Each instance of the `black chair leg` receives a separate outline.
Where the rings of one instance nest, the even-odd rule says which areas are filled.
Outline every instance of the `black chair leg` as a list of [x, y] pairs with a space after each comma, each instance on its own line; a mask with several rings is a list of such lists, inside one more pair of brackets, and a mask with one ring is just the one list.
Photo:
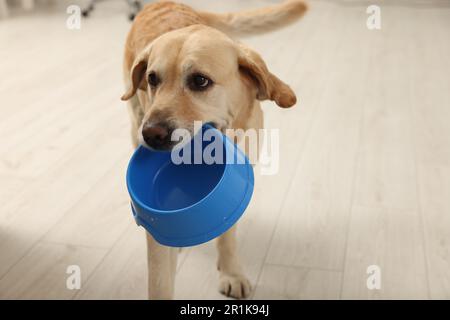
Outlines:
[[95, 8], [95, 6], [96, 0], [91, 0], [88, 6], [81, 11], [83, 17], [88, 17], [90, 14]]
[[94, 7], [95, 6], [90, 6], [86, 8], [81, 11], [83, 17], [88, 17], [91, 11], [93, 11]]
[[136, 16], [142, 8], [142, 5], [140, 1], [134, 0], [127, 0], [128, 3], [131, 9], [131, 13], [129, 15], [129, 20], [132, 21], [133, 21]]
[[[131, 9], [128, 17], [130, 21], [133, 21], [136, 16], [142, 8], [142, 4], [141, 1], [137, 0], [126, 0], [130, 8]], [[83, 9], [82, 10], [81, 12], [83, 17], [88, 17], [92, 12], [95, 8], [95, 4], [100, 0], [91, 0], [87, 7]]]

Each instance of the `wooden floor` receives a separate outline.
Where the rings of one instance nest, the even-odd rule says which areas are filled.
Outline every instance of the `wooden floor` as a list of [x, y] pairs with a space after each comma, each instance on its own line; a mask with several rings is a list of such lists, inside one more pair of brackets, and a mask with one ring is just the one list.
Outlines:
[[[254, 197], [239, 227], [240, 251], [246, 271], [254, 287], [252, 299], [309, 299], [450, 298], [450, 3], [446, 1], [397, 1], [381, 2], [382, 30], [370, 31], [366, 27], [368, 1], [313, 1], [308, 15], [296, 25], [272, 34], [244, 40], [260, 52], [273, 72], [290, 84], [298, 94], [299, 103], [294, 109], [282, 110], [271, 103], [264, 103], [267, 127], [280, 129], [280, 170], [276, 176], [257, 176]], [[124, 40], [129, 26], [120, 1], [112, 5], [102, 4], [90, 19], [83, 21], [81, 30], [70, 31], [65, 26], [65, 7], [25, 14], [17, 13], [0, 23], [0, 298], [125, 299], [144, 299], [146, 295], [146, 257], [144, 231], [136, 226], [131, 216], [124, 178], [126, 165], [132, 151], [126, 107], [119, 98], [123, 92], [121, 62]], [[182, 251], [177, 275], [176, 298], [205, 299], [222, 298], [217, 289], [216, 253], [213, 242]], [[223, 11], [260, 6], [274, 1], [191, 1], [185, 2], [206, 10]], [[82, 290], [67, 290], [66, 285], [66, 267], [79, 264], [82, 272]], [[369, 265], [378, 265], [381, 271], [381, 290], [369, 290], [366, 285]]]

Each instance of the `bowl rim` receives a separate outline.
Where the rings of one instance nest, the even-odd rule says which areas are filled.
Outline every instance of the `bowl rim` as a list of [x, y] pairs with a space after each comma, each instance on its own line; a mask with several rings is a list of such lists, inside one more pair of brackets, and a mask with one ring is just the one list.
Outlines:
[[[127, 188], [130, 195], [132, 201], [137, 203], [141, 207], [146, 210], [151, 212], [156, 215], [164, 215], [180, 213], [188, 210], [194, 207], [199, 205], [207, 200], [216, 190], [219, 186], [223, 180], [225, 175], [230, 169], [231, 164], [224, 163], [224, 169], [222, 173], [220, 178], [214, 187], [208, 193], [208, 194], [196, 202], [186, 207], [170, 210], [162, 210], [151, 207], [143, 203], [136, 195], [131, 185], [130, 170], [131, 166], [138, 154], [141, 149], [146, 148], [140, 144], [135, 150], [128, 164], [127, 170], [126, 177]], [[249, 161], [246, 155], [238, 148], [236, 144], [232, 143], [229, 141], [234, 148], [238, 152], [242, 152], [245, 158], [245, 164], [244, 164], [247, 168], [250, 166]], [[223, 133], [216, 129], [213, 129], [220, 132], [222, 138], [223, 144], [227, 143], [227, 137]], [[225, 148], [225, 158], [227, 155], [227, 148]], [[149, 150], [151, 152], [157, 152], [159, 151]]]

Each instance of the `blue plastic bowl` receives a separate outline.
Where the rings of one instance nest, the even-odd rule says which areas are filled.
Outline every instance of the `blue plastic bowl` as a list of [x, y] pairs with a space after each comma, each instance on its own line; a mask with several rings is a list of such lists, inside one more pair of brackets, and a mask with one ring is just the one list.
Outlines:
[[240, 218], [250, 201], [253, 192], [254, 182], [253, 169], [244, 153], [225, 135], [206, 124], [190, 143], [192, 161], [198, 152], [194, 152], [194, 140], [202, 137], [206, 130], [214, 130], [212, 142], [206, 141], [200, 142], [201, 148], [196, 149], [202, 151], [217, 138], [222, 145], [222, 152], [226, 160], [221, 163], [205, 164], [174, 164], [171, 158], [171, 152], [163, 152], [153, 151], [141, 146], [137, 148], [129, 164], [127, 172], [127, 186], [131, 199], [132, 211], [137, 224], [142, 226], [160, 243], [167, 246], [180, 247], [197, 245], [212, 240], [226, 231]]

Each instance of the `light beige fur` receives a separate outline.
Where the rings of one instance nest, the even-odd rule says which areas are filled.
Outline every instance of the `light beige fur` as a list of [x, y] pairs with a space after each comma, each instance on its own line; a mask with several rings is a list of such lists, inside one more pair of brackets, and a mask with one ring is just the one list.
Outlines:
[[[143, 124], [154, 119], [169, 121], [179, 128], [193, 130], [193, 121], [214, 122], [220, 130], [232, 128], [245, 130], [250, 128], [259, 129], [263, 127], [263, 116], [259, 100], [272, 100], [282, 108], [292, 107], [296, 102], [296, 96], [288, 86], [269, 71], [259, 54], [248, 47], [234, 40], [229, 36], [248, 34], [254, 34], [271, 31], [291, 23], [303, 15], [307, 6], [301, 1], [288, 1], [271, 7], [239, 13], [217, 14], [196, 11], [185, 5], [165, 1], [147, 5], [136, 18], [127, 39], [125, 50], [124, 73], [127, 91], [121, 99], [128, 100], [132, 126], [132, 139], [134, 146], [144, 142], [141, 134]], [[247, 298], [251, 291], [250, 283], [245, 276], [238, 257], [236, 239], [236, 225], [217, 239], [218, 259], [218, 268], [220, 272], [219, 290], [227, 296], [238, 298]], [[173, 299], [177, 256], [177, 249], [161, 246], [147, 233], [149, 299]], [[206, 91], [195, 92], [186, 87], [185, 79], [194, 72], [206, 75], [214, 82]], [[149, 86], [147, 79], [150, 72], [155, 72], [161, 77], [161, 83], [157, 88]]]

